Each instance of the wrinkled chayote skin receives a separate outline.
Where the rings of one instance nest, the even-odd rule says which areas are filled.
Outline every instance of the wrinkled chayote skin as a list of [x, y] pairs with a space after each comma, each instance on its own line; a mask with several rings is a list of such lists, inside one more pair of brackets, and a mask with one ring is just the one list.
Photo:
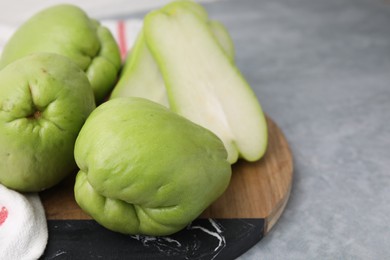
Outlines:
[[0, 70], [0, 183], [15, 190], [26, 192], [37, 192], [52, 187], [69, 174], [75, 172], [77, 168], [73, 154], [75, 140], [84, 122], [95, 106], [93, 91], [85, 74], [76, 64], [66, 57], [55, 54], [41, 53], [36, 53], [20, 59]]
[[74, 190], [77, 203], [100, 224], [111, 230], [127, 234], [167, 235], [177, 232], [186, 226], [224, 192], [228, 185], [231, 175], [231, 168], [226, 159], [227, 153], [221, 141], [211, 132], [170, 111], [164, 106], [142, 98], [129, 97], [110, 100], [103, 104], [93, 111], [80, 132], [75, 145], [75, 158], [80, 170], [77, 176]]
[[4, 48], [0, 61], [0, 69], [11, 62], [28, 54], [36, 52], [52, 52], [63, 55], [71, 59], [80, 66], [83, 71], [85, 71], [94, 91], [96, 102], [99, 103], [107, 96], [113, 87], [117, 79], [117, 75], [121, 65], [120, 53], [118, 46], [109, 30], [97, 21], [88, 17], [86, 13], [78, 7], [68, 4], [62, 4], [47, 8], [37, 13], [21, 25], [9, 40]]

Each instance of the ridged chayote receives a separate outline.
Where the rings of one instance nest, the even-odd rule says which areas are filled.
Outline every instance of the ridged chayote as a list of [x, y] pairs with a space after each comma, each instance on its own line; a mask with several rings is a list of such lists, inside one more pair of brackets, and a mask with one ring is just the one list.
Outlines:
[[78, 204], [99, 223], [111, 230], [128, 234], [167, 235], [179, 231], [200, 215], [206, 208], [224, 192], [229, 183], [231, 175], [231, 167], [227, 160], [227, 152], [221, 140], [210, 131], [180, 116], [161, 105], [142, 98], [129, 97], [110, 100], [103, 104], [93, 111], [80, 132], [75, 145], [75, 158], [80, 170], [77, 175], [75, 186], [75, 197]]
[[21, 25], [11, 37], [4, 48], [2, 54], [0, 61], [0, 69], [13, 61], [31, 53], [40, 52], [51, 52], [66, 56], [78, 64], [83, 71], [85, 71], [94, 91], [96, 101], [99, 103], [108, 95], [116, 82], [118, 72], [121, 66], [121, 60], [118, 46], [110, 31], [96, 20], [90, 18], [83, 10], [76, 6], [68, 4], [60, 4], [45, 9], [35, 14]]
[[66, 176], [76, 171], [77, 167], [73, 155], [75, 140], [83, 124], [88, 116], [95, 107], [94, 95], [90, 84], [84, 72], [71, 60], [61, 55], [44, 53], [36, 53], [22, 58], [10, 64], [0, 71], [0, 183], [15, 190], [29, 192], [37, 192], [53, 186], [59, 182]]

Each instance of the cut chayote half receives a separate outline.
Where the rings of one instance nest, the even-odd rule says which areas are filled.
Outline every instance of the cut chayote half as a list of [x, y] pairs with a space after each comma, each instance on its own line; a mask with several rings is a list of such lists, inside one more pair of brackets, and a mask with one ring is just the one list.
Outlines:
[[118, 98], [106, 102], [93, 111], [80, 132], [75, 145], [75, 158], [80, 170], [77, 175], [75, 187], [75, 198], [80, 207], [106, 228], [119, 232], [129, 234], [166, 235], [179, 231], [200, 215], [208, 206], [222, 194], [229, 184], [231, 173], [231, 167], [227, 160], [227, 153], [221, 140], [210, 131], [172, 112], [160, 104], [141, 98]]
[[[110, 99], [121, 97], [142, 97], [164, 105], [169, 108], [169, 103], [163, 78], [155, 60], [146, 43], [143, 28], [138, 34], [134, 45], [131, 51], [128, 55], [118, 81], [111, 94]], [[230, 60], [234, 62], [234, 44], [226, 28], [221, 22], [214, 20], [209, 20], [207, 12], [200, 4], [190, 1], [176, 1], [168, 4], [163, 7], [164, 10], [169, 10], [179, 6], [195, 14], [203, 20], [208, 26], [217, 42]]]
[[229, 58], [216, 40], [215, 36], [210, 29], [209, 24], [205, 22], [204, 18], [191, 11], [179, 4], [177, 4], [168, 9], [164, 8], [152, 11], [145, 16], [143, 30], [145, 41], [161, 72], [165, 85], [171, 110], [212, 131], [223, 141], [228, 152], [228, 160], [233, 164], [240, 158], [250, 161], [258, 161], [266, 152], [268, 135], [266, 119], [256, 95], [238, 68]]

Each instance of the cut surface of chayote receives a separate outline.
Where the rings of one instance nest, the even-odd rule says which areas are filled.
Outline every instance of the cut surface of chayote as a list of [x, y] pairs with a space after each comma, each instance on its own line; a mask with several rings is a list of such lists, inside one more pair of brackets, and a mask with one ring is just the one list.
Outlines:
[[128, 234], [168, 235], [179, 231], [200, 215], [204, 210], [224, 192], [229, 183], [231, 175], [231, 167], [227, 160], [227, 153], [221, 140], [210, 131], [190, 121], [161, 105], [146, 99], [145, 98], [119, 98], [107, 101], [93, 111], [80, 132], [75, 145], [75, 158], [80, 170], [77, 176], [75, 186], [75, 198], [80, 207], [102, 225], [111, 230]]
[[223, 141], [228, 153], [228, 159], [231, 164], [241, 157], [249, 161], [259, 160], [264, 154], [267, 146], [267, 128], [265, 116], [255, 94], [238, 69], [222, 49], [204, 19], [178, 4], [168, 9], [164, 8], [150, 12], [144, 19], [144, 36], [146, 43], [154, 58], [163, 77], [166, 86], [170, 109], [213, 132]]
[[150, 100], [161, 104], [169, 108], [169, 105], [164, 82], [158, 67], [144, 40], [142, 28], [136, 40], [131, 52], [128, 56], [125, 63], [119, 78], [118, 82], [115, 86], [110, 96], [110, 99], [122, 97], [137, 97], [146, 98]]
[[[118, 82], [115, 86], [111, 94], [110, 99], [121, 97], [142, 97], [159, 103], [169, 108], [169, 104], [163, 78], [154, 58], [151, 53], [145, 41], [142, 28], [137, 37], [135, 44], [127, 58]], [[163, 10], [169, 10], [178, 5], [197, 15], [207, 23], [216, 40], [231, 61], [233, 62], [234, 58], [234, 47], [233, 42], [227, 30], [223, 24], [217, 21], [212, 20], [208, 20], [208, 15], [205, 9], [200, 5], [191, 1], [178, 1], [165, 5]]]
[[77, 169], [73, 154], [75, 140], [83, 124], [88, 116], [95, 107], [94, 95], [90, 84], [84, 72], [71, 60], [61, 55], [45, 53], [35, 53], [24, 57], [4, 67], [0, 72], [0, 183], [12, 189], [25, 192], [37, 192], [53, 186]]
[[4, 47], [0, 61], [0, 69], [13, 61], [31, 53], [40, 52], [51, 52], [66, 56], [79, 65], [82, 70], [86, 73], [94, 91], [96, 102], [100, 103], [110, 92], [117, 80], [117, 75], [121, 65], [121, 60], [118, 46], [110, 31], [95, 20], [90, 18], [83, 10], [76, 6], [68, 4], [60, 4], [45, 9], [37, 13], [21, 25], [11, 37]]

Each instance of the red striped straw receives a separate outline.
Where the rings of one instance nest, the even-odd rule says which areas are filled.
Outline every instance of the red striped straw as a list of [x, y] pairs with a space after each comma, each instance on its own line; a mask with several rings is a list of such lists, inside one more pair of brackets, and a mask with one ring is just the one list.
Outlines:
[[126, 57], [127, 53], [127, 49], [126, 32], [126, 25], [124, 21], [123, 20], [119, 20], [117, 23], [118, 37], [118, 43], [122, 60], [124, 60]]

